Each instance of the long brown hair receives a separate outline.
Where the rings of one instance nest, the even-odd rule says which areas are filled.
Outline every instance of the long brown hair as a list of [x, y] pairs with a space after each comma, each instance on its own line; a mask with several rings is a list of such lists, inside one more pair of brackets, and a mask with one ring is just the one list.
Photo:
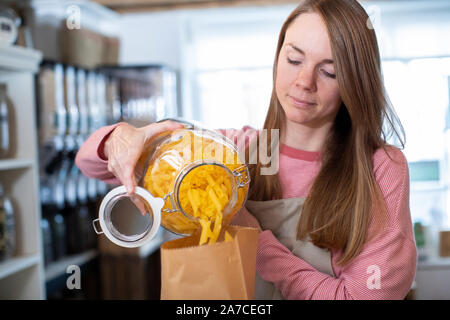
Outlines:
[[[400, 122], [391, 105], [384, 87], [381, 71], [381, 63], [375, 31], [368, 27], [369, 16], [356, 0], [304, 0], [287, 18], [280, 31], [273, 70], [273, 88], [269, 108], [263, 128], [268, 130], [277, 129], [284, 130], [285, 115], [276, 94], [275, 85], [278, 59], [288, 27], [301, 13], [312, 12], [320, 14], [325, 22], [329, 35], [339, 90], [342, 102], [333, 126], [325, 143], [321, 168], [305, 201], [298, 225], [297, 239], [309, 239], [317, 246], [344, 251], [337, 263], [344, 265], [358, 255], [366, 240], [371, 219], [380, 222], [384, 221], [386, 210], [384, 201], [373, 172], [373, 154], [380, 146], [387, 152], [387, 141], [393, 134], [404, 148], [404, 132]], [[252, 179], [249, 195], [249, 199], [262, 201], [282, 198], [282, 190], [278, 175], [260, 175], [262, 164], [258, 161], [256, 165], [249, 165]], [[371, 212], [376, 213], [376, 217], [371, 216]], [[272, 143], [269, 139], [268, 145]]]

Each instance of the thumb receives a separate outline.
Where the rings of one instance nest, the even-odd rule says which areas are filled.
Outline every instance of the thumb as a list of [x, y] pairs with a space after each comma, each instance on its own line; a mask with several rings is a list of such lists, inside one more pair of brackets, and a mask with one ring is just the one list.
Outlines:
[[135, 176], [133, 171], [129, 172], [128, 173], [124, 178], [124, 184], [128, 194], [133, 194], [135, 190], [136, 181]]
[[145, 216], [147, 213], [147, 211], [145, 206], [141, 199], [137, 196], [136, 195], [132, 195], [131, 198], [132, 201], [138, 209], [143, 216]]
[[184, 128], [184, 124], [168, 120], [163, 122], [151, 124], [142, 128], [145, 134], [146, 139], [149, 140], [158, 135], [164, 132], [168, 131], [172, 131], [178, 129]]

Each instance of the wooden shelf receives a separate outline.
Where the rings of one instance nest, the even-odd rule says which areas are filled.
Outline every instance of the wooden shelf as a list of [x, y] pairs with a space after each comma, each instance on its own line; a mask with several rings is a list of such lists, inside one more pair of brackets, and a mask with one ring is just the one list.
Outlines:
[[38, 72], [39, 64], [42, 58], [42, 53], [33, 49], [26, 48], [17, 46], [8, 46], [0, 44], [0, 68], [5, 70], [18, 71], [25, 71]]
[[33, 255], [14, 257], [0, 263], [0, 280], [25, 269], [35, 265], [40, 262], [40, 254], [35, 254]]
[[34, 160], [32, 159], [3, 159], [5, 160], [0, 160], [0, 170], [4, 170], [19, 169], [33, 167], [34, 165]]

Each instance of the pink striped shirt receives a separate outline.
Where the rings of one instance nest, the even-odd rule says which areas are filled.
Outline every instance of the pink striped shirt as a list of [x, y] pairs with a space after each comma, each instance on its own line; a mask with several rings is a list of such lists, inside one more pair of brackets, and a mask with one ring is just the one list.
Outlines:
[[[335, 277], [318, 271], [302, 259], [296, 256], [280, 243], [270, 230], [265, 230], [259, 234], [257, 261], [257, 272], [264, 280], [272, 282], [286, 299], [403, 299], [408, 292], [414, 279], [417, 257], [409, 206], [409, 176], [407, 162], [402, 152], [396, 148], [390, 147], [389, 152], [393, 162], [382, 149], [377, 150], [373, 157], [374, 174], [385, 200], [388, 214], [386, 225], [383, 230], [369, 239], [358, 256], [346, 265], [340, 266], [336, 263], [343, 252], [331, 249], [331, 262]], [[279, 163], [279, 175], [283, 191], [283, 198], [306, 197], [321, 166], [321, 158], [319, 152], [308, 152], [281, 145]], [[76, 159], [76, 164], [85, 175], [104, 180], [110, 183], [119, 183], [107, 169], [107, 162], [102, 154], [104, 140], [117, 125], [100, 128], [88, 139], [78, 153]], [[258, 131], [249, 127], [238, 130], [218, 130], [225, 134], [242, 148], [244, 141], [243, 137], [248, 136], [250, 140], [257, 136]], [[248, 211], [244, 208], [232, 222], [236, 224], [245, 224]]]

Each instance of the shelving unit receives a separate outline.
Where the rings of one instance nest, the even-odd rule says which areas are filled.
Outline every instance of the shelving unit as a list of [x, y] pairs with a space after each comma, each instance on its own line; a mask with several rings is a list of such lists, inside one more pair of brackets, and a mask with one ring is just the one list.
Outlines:
[[45, 281], [50, 281], [54, 279], [62, 274], [66, 273], [67, 267], [71, 265], [75, 265], [79, 266], [84, 264], [97, 257], [99, 252], [95, 249], [90, 250], [80, 254], [76, 255], [69, 256], [61, 260], [51, 263], [45, 270]]
[[6, 160], [0, 160], [0, 170], [9, 170], [14, 169], [29, 168], [34, 166], [34, 161], [30, 159], [8, 159]]
[[2, 279], [8, 277], [8, 276], [21, 271], [35, 265], [39, 263], [40, 258], [38, 254], [36, 254], [27, 256], [26, 255], [19, 257], [14, 257], [8, 260], [3, 262], [0, 267], [0, 279]]
[[9, 159], [0, 159], [0, 180], [14, 207], [14, 213], [16, 237], [16, 251], [14, 257], [0, 263], [0, 299], [45, 299], [45, 284], [40, 225], [39, 177], [38, 172], [37, 139], [35, 97], [34, 75], [38, 70], [42, 55], [39, 51], [15, 46], [0, 46], [0, 83], [6, 84], [9, 106], [12, 110], [9, 121], [13, 134], [11, 138], [12, 155]]

